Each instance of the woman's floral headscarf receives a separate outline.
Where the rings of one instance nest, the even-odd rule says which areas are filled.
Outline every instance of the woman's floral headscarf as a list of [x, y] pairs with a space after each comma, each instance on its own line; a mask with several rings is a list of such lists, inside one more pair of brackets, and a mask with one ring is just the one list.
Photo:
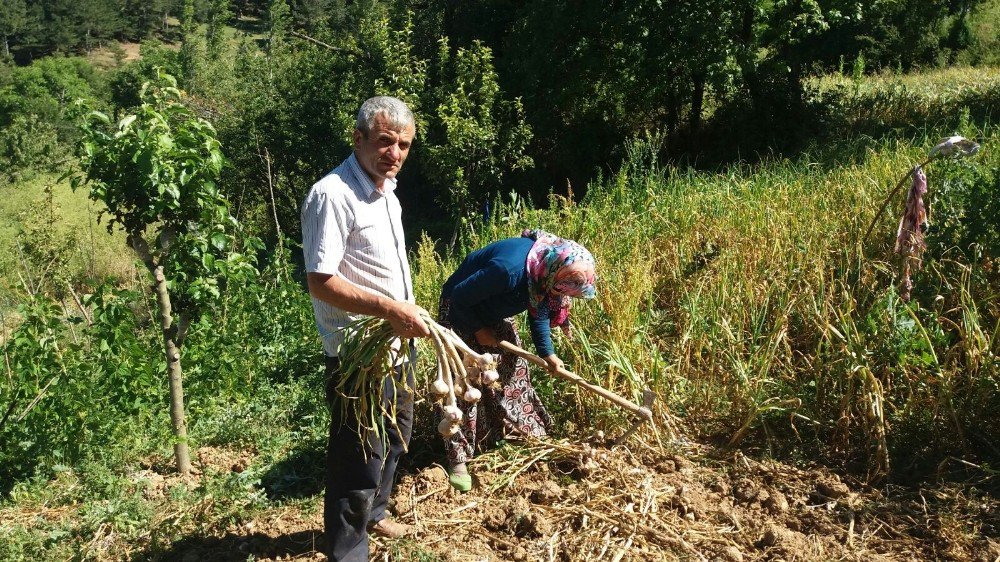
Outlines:
[[596, 295], [596, 278], [594, 258], [588, 250], [581, 245], [571, 240], [560, 238], [542, 230], [525, 229], [521, 235], [535, 241], [526, 259], [529, 299], [529, 312], [533, 318], [549, 318], [551, 327], [559, 327], [569, 336], [569, 312], [571, 305], [570, 297], [590, 299]]

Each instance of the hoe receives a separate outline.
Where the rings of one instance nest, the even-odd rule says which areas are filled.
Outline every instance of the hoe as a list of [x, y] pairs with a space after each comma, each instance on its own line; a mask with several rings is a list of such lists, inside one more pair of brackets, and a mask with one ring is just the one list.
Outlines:
[[[635, 414], [637, 418], [629, 429], [612, 443], [612, 447], [618, 446], [631, 436], [642, 423], [652, 420], [651, 406], [655, 398], [655, 393], [648, 389], [643, 390], [643, 406], [638, 405], [615, 393], [595, 384], [589, 382], [574, 373], [561, 368], [549, 371], [560, 377], [625, 409]], [[509, 342], [501, 341], [500, 347], [509, 352], [515, 354], [544, 369], [549, 370], [547, 363], [541, 358]]]

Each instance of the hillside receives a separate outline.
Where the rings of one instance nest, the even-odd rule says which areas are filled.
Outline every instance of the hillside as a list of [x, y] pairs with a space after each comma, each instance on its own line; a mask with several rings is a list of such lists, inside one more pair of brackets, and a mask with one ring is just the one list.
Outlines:
[[[981, 384], [997, 380], [995, 277], [968, 277], [946, 265], [973, 232], [961, 230], [965, 195], [975, 185], [995, 186], [998, 139], [993, 128], [964, 125], [983, 147], [973, 162], [939, 162], [927, 170], [933, 188], [956, 199], [935, 202], [942, 228], [929, 238], [930, 252], [943, 258], [916, 275], [913, 304], [900, 303], [890, 249], [896, 210], [882, 217], [862, 256], [855, 254], [863, 231], [891, 184], [934, 142], [869, 141], [864, 150], [831, 151], [716, 173], [686, 172], [655, 165], [655, 139], [634, 144], [624, 167], [592, 188], [580, 205], [554, 194], [550, 208], [534, 210], [517, 201], [498, 206], [491, 222], [468, 234], [469, 247], [515, 233], [526, 223], [556, 230], [589, 244], [601, 265], [601, 296], [577, 310], [578, 340], [564, 345], [568, 363], [582, 375], [630, 397], [647, 385], [657, 391], [656, 426], [645, 429], [624, 448], [608, 450], [596, 430], [614, 436], [626, 420], [614, 407], [536, 373], [544, 401], [552, 405], [559, 429], [551, 442], [508, 445], [475, 461], [478, 488], [467, 496], [451, 493], [437, 464], [443, 458], [425, 404], [395, 498], [396, 513], [420, 532], [414, 541], [376, 543], [377, 555], [392, 560], [678, 559], [771, 560], [783, 559], [996, 560], [998, 542], [992, 419], [998, 395]], [[226, 314], [193, 334], [189, 380], [197, 472], [188, 480], [175, 475], [165, 448], [166, 406], [138, 389], [157, 384], [156, 368], [127, 351], [142, 342], [142, 332], [122, 333], [105, 361], [130, 363], [130, 394], [143, 405], [133, 418], [126, 402], [110, 401], [90, 433], [106, 445], [72, 467], [53, 461], [13, 487], [1, 508], [4, 558], [295, 559], [319, 559], [321, 484], [326, 412], [317, 394], [319, 372], [307, 366], [316, 349], [308, 304], [299, 288], [265, 272], [279, 284], [247, 289], [229, 297]], [[458, 256], [440, 256], [426, 239], [414, 254], [416, 298], [429, 306]], [[878, 373], [879, 387], [851, 381], [858, 371]], [[593, 448], [596, 468], [581, 467], [584, 443]], [[865, 415], [875, 406], [888, 412], [882, 420]], [[429, 353], [424, 352], [421, 373], [430, 373]], [[992, 268], [989, 253], [976, 268]], [[976, 342], [960, 336], [979, 329]], [[952, 398], [942, 401], [942, 383]]]
[[[323, 560], [323, 476], [331, 412], [324, 398], [323, 352], [303, 271], [300, 204], [311, 185], [351, 152], [359, 101], [382, 94], [402, 98], [415, 112], [416, 136], [398, 187], [416, 302], [436, 316], [442, 286], [468, 252], [536, 227], [581, 242], [596, 258], [596, 297], [574, 303], [572, 337], [553, 335], [557, 355], [579, 376], [636, 402], [653, 391], [652, 419], [620, 447], [611, 443], [633, 423], [626, 411], [562, 379], [532, 369], [533, 385], [555, 424], [545, 440], [507, 440], [470, 463], [476, 486], [464, 495], [450, 489], [428, 389], [437, 369], [433, 343], [419, 340], [415, 432], [400, 469], [391, 509], [418, 534], [402, 541], [373, 540], [373, 561], [931, 560], [1000, 562], [1000, 128], [1000, 45], [993, 37], [1000, 0], [953, 4], [885, 1], [848, 10], [839, 2], [700, 2], [683, 6], [635, 0], [602, 5], [551, 0], [523, 3], [257, 1], [66, 2], [11, 0], [0, 5], [0, 33], [9, 52], [0, 63], [0, 560]], [[183, 448], [190, 448], [193, 470], [184, 475]], [[517, 327], [532, 350], [523, 316]]]

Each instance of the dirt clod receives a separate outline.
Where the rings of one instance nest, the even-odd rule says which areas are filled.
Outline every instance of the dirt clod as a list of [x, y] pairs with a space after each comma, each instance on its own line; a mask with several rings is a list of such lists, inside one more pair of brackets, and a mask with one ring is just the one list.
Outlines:
[[748, 478], [744, 478], [733, 484], [733, 497], [740, 502], [747, 503], [754, 501], [758, 495], [758, 488], [756, 483], [752, 480]]
[[672, 458], [676, 468], [676, 470], [681, 471], [688, 469], [692, 469], [694, 465], [690, 460], [680, 455], [673, 455]]
[[[727, 562], [750, 560], [920, 560], [939, 559], [997, 562], [1000, 550], [994, 530], [1000, 526], [1000, 505], [992, 496], [952, 493], [909, 495], [898, 487], [874, 492], [866, 488], [852, 489], [826, 467], [804, 468], [750, 458], [723, 467], [702, 449], [694, 448], [682, 458], [675, 450], [602, 450], [601, 468], [584, 480], [564, 479], [585, 455], [581, 443], [568, 443], [558, 457], [538, 460], [528, 467], [517, 463], [538, 457], [539, 449], [526, 449], [509, 465], [473, 464], [478, 484], [469, 494], [451, 494], [445, 471], [436, 465], [401, 474], [394, 499], [397, 508], [394, 514], [401, 522], [414, 525], [423, 537], [441, 537], [419, 548], [441, 560], [560, 560], [630, 560], [648, 562], [689, 558], [692, 547], [708, 560]], [[322, 510], [304, 513], [294, 509], [247, 520], [196, 546], [189, 560], [282, 559], [322, 561]], [[856, 498], [860, 505], [883, 505], [877, 514], [854, 508], [852, 539], [848, 540], [849, 508], [841, 498]], [[135, 474], [136, 487], [158, 489], [156, 475], [140, 471]], [[381, 560], [399, 545], [373, 541], [372, 560]], [[955, 506], [967, 517], [943, 519], [934, 514]], [[490, 490], [486, 485], [519, 470], [501, 489]], [[183, 560], [191, 547], [175, 548], [166, 559]], [[685, 538], [690, 548], [670, 538], [668, 529]], [[400, 547], [401, 559], [416, 559], [406, 547]], [[632, 533], [639, 523], [647, 531]], [[51, 520], [58, 514], [40, 515]]]
[[785, 496], [781, 492], [775, 491], [771, 491], [766, 501], [762, 502], [765, 508], [769, 511], [776, 514], [784, 513], [789, 510], [789, 504]]
[[422, 469], [414, 479], [414, 492], [419, 495], [427, 493], [442, 486], [448, 485], [448, 475], [445, 469], [440, 466], [435, 465]]
[[763, 547], [771, 547], [778, 546], [787, 541], [787, 537], [788, 531], [775, 525], [771, 524], [766, 529], [759, 543]]
[[524, 516], [519, 522], [516, 531], [516, 535], [519, 536], [535, 538], [548, 536], [552, 533], [553, 527], [551, 521], [540, 512], [531, 512]]
[[673, 459], [664, 459], [658, 463], [656, 467], [657, 472], [667, 474], [672, 473], [677, 471], [677, 465]]
[[508, 517], [508, 513], [502, 506], [493, 504], [486, 507], [485, 512], [482, 518], [485, 527], [493, 531], [500, 531], [505, 530]]
[[721, 495], [729, 495], [731, 491], [729, 484], [723, 480], [719, 479], [714, 481], [709, 484], [709, 489]]
[[753, 500], [759, 503], [764, 504], [770, 500], [771, 496], [770, 492], [765, 488], [760, 488], [757, 493], [756, 497]]
[[730, 546], [722, 549], [718, 554], [718, 560], [726, 562], [742, 562], [744, 558], [742, 552], [736, 546]]
[[848, 486], [838, 480], [831, 479], [826, 481], [821, 480], [817, 483], [816, 488], [817, 493], [827, 498], [834, 499], [845, 497], [851, 492]]
[[531, 496], [531, 501], [537, 504], [546, 505], [550, 505], [559, 499], [562, 494], [561, 488], [554, 482], [550, 480], [543, 481], [538, 488], [532, 491]]

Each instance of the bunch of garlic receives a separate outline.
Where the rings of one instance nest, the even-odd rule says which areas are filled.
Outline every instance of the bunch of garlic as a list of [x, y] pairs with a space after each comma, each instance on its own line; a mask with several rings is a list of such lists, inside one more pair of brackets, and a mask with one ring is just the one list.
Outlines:
[[442, 404], [443, 417], [438, 427], [439, 433], [448, 438], [460, 430], [464, 416], [458, 404], [459, 396], [466, 404], [475, 404], [482, 398], [481, 388], [494, 386], [498, 383], [497, 356], [488, 353], [480, 354], [471, 349], [455, 332], [438, 324], [428, 317], [424, 317], [424, 321], [429, 327], [437, 358], [437, 376], [430, 386], [430, 391], [434, 401]]

